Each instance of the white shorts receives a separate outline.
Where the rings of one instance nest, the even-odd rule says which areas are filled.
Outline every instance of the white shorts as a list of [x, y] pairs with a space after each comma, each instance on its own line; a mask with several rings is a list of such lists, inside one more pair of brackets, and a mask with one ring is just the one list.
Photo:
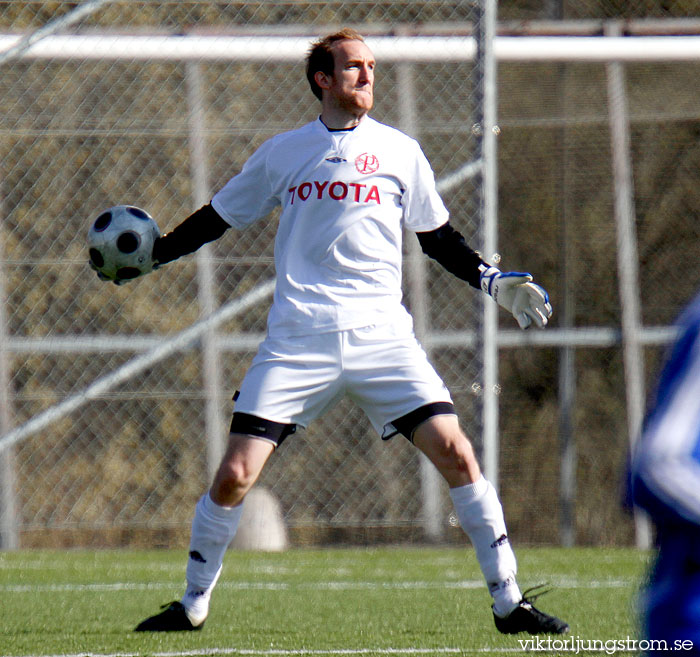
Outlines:
[[430, 363], [410, 328], [386, 324], [316, 335], [278, 338], [267, 337], [261, 345], [242, 383], [235, 405], [236, 415], [243, 414], [280, 424], [307, 427], [310, 422], [334, 406], [346, 394], [365, 412], [375, 429], [382, 437], [387, 438], [404, 431], [393, 426], [391, 422], [428, 405], [434, 405], [436, 410], [427, 415], [454, 413], [449, 391]]

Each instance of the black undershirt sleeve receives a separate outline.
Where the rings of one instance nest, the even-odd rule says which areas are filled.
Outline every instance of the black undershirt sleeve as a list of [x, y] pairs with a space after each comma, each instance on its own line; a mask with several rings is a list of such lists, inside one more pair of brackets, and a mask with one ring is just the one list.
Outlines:
[[225, 220], [221, 218], [211, 205], [207, 204], [189, 216], [172, 231], [156, 239], [153, 250], [153, 258], [160, 264], [164, 264], [195, 251], [205, 244], [221, 237], [230, 226]]
[[480, 289], [480, 265], [490, 266], [482, 260], [478, 253], [468, 246], [463, 236], [447, 222], [437, 229], [432, 231], [416, 233], [423, 252], [443, 266], [448, 271], [459, 278], [469, 283], [472, 287]]
[[[164, 264], [195, 251], [205, 244], [221, 237], [230, 225], [219, 216], [209, 203], [189, 216], [172, 231], [158, 238], [154, 244], [153, 257], [160, 264]], [[486, 265], [477, 253], [467, 245], [462, 235], [447, 222], [436, 230], [416, 233], [423, 252], [438, 262], [448, 271], [478, 289], [480, 288], [480, 265]]]

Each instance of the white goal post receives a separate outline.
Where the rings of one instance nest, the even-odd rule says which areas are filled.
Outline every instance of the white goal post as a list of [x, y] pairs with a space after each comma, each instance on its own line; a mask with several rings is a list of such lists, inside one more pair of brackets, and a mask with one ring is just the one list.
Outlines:
[[[106, 32], [75, 35], [51, 35], [26, 48], [18, 57], [25, 59], [52, 59], [158, 61], [209, 61], [214, 60], [256, 62], [301, 61], [315, 36], [307, 36], [181, 35], [125, 35]], [[571, 61], [583, 62], [634, 61], [696, 61], [700, 59], [700, 36], [496, 36], [493, 43], [494, 57], [500, 61], [540, 61], [544, 62]], [[476, 56], [476, 43], [474, 38], [467, 36], [388, 36], [366, 38], [377, 59], [387, 62], [470, 61]], [[20, 35], [0, 34], [0, 54], [17, 46], [22, 39]]]

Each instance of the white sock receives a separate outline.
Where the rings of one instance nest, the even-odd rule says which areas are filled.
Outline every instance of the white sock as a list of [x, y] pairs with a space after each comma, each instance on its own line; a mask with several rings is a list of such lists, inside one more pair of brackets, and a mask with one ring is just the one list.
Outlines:
[[461, 526], [472, 542], [479, 563], [490, 593], [494, 600], [494, 612], [500, 616], [506, 616], [518, 605], [522, 596], [516, 581], [517, 563], [508, 538], [502, 507], [496, 491], [490, 483], [483, 477], [472, 484], [450, 489], [450, 494]]
[[181, 601], [191, 622], [195, 625], [201, 624], [208, 614], [211, 594], [222, 570], [222, 562], [227, 548], [236, 533], [242, 512], [243, 504], [233, 507], [222, 507], [214, 503], [207, 492], [197, 503], [192, 526], [189, 554], [186, 572], [187, 588]]

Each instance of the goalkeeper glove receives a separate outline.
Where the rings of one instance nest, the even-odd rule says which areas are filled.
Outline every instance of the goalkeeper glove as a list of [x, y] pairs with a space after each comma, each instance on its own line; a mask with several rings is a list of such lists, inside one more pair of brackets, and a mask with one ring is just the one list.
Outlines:
[[494, 266], [482, 267], [480, 282], [482, 291], [489, 295], [502, 307], [513, 315], [522, 329], [528, 329], [533, 323], [540, 328], [544, 328], [553, 312], [547, 292], [540, 286], [532, 282], [533, 278], [531, 274], [518, 272], [502, 272]]

